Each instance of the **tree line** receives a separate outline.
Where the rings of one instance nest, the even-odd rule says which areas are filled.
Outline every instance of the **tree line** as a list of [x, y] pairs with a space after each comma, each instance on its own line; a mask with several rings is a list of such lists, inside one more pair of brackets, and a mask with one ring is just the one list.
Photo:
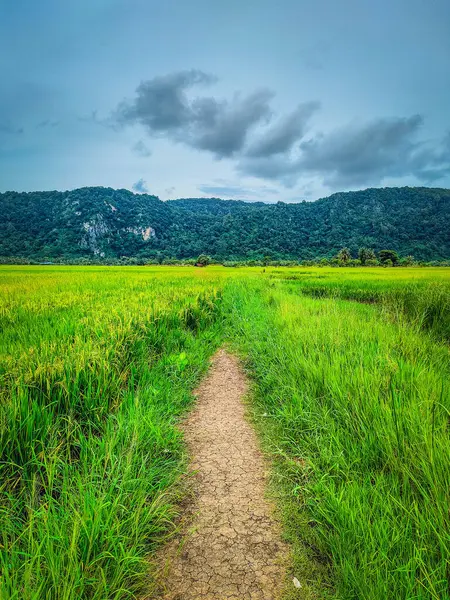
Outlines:
[[417, 261], [410, 255], [402, 258], [395, 250], [382, 250], [376, 253], [371, 249], [361, 248], [358, 252], [358, 257], [354, 258], [348, 248], [342, 248], [333, 258], [326, 257], [307, 260], [292, 260], [274, 259], [270, 256], [266, 256], [260, 259], [238, 260], [225, 260], [219, 261], [206, 254], [202, 254], [194, 259], [188, 259], [166, 258], [161, 256], [156, 259], [151, 259], [139, 257], [128, 257], [101, 259], [86, 257], [48, 261], [42, 261], [20, 257], [0, 257], [0, 264], [47, 265], [62, 265], [66, 264], [77, 265], [146, 266], [190, 266], [205, 267], [209, 265], [221, 265], [227, 267], [234, 267], [257, 266], [261, 267], [274, 266], [294, 267], [298, 266], [337, 267], [450, 267], [450, 261]]

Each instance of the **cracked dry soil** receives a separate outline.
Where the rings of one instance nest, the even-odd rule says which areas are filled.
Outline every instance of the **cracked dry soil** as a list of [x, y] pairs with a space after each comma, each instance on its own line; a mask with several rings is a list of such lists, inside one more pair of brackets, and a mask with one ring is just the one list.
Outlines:
[[218, 600], [278, 600], [286, 576], [284, 566], [288, 555], [287, 547], [281, 540], [279, 527], [273, 516], [273, 507], [265, 497], [266, 477], [264, 460], [259, 449], [255, 433], [246, 419], [243, 398], [247, 390], [247, 382], [236, 358], [221, 349], [213, 358], [211, 370], [197, 391], [198, 402], [183, 427], [191, 458], [191, 468], [195, 473], [194, 496], [193, 505], [189, 507], [189, 517], [180, 536], [165, 549], [164, 556], [166, 562], [163, 600], [191, 600], [195, 599]]

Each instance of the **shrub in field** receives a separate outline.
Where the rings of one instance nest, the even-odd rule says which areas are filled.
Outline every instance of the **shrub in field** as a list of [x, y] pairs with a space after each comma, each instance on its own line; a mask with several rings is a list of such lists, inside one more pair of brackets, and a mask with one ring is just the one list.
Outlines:
[[211, 261], [210, 262], [210, 257], [204, 254], [200, 254], [196, 261], [196, 266], [200, 266], [203, 267], [208, 265]]

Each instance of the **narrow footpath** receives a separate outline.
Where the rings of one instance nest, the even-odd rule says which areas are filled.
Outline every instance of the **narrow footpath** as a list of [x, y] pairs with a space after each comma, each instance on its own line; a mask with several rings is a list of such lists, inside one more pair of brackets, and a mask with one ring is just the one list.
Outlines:
[[253, 429], [246, 419], [243, 398], [247, 391], [247, 382], [236, 358], [221, 349], [214, 357], [209, 373], [197, 391], [197, 404], [183, 427], [191, 458], [191, 468], [195, 473], [194, 497], [184, 532], [165, 549], [164, 590], [161, 597], [166, 600], [278, 600], [285, 577], [284, 565], [288, 554], [287, 546], [281, 541], [279, 527], [273, 516], [273, 507], [265, 496], [266, 480], [266, 467]]

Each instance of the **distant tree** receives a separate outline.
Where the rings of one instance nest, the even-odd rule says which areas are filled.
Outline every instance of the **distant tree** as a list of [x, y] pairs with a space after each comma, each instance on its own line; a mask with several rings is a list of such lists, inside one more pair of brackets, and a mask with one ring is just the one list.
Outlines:
[[391, 261], [392, 265], [394, 266], [399, 262], [399, 258], [398, 253], [392, 250], [381, 250], [378, 254], [379, 259], [382, 264], [386, 263], [387, 261]]
[[411, 255], [407, 255], [401, 262], [401, 264], [404, 266], [410, 266], [414, 265], [414, 257]]
[[365, 265], [366, 266], [378, 266], [379, 264], [378, 260], [375, 258], [373, 259], [367, 259]]
[[372, 260], [376, 260], [376, 256], [374, 251], [372, 249], [364, 248], [364, 247], [359, 249], [358, 254], [358, 258], [363, 266], [367, 264], [367, 261]]
[[196, 264], [198, 266], [204, 267], [208, 265], [210, 262], [210, 258], [208, 255], [204, 254], [200, 254], [197, 259]]
[[339, 264], [343, 265], [347, 265], [351, 259], [351, 257], [350, 250], [345, 247], [341, 249], [337, 255], [337, 257]]

